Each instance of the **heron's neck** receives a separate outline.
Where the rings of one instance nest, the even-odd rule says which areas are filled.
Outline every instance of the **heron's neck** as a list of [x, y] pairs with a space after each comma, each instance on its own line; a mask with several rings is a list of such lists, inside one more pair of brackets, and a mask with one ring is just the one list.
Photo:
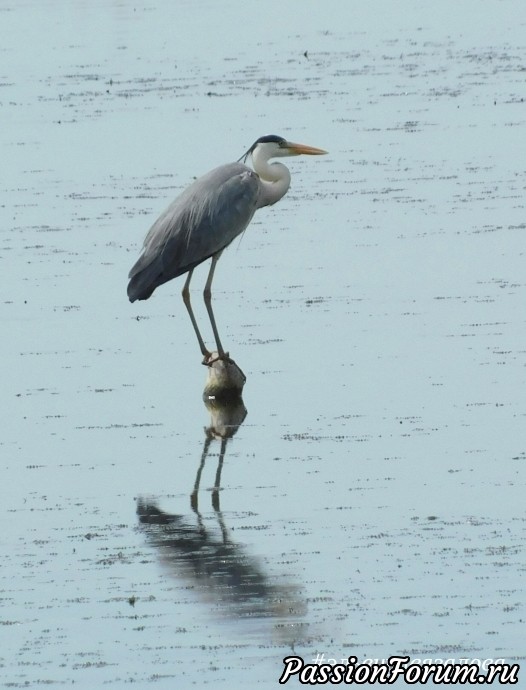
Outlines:
[[261, 183], [261, 191], [257, 207], [261, 207], [274, 204], [282, 198], [289, 189], [291, 178], [288, 168], [283, 164], [276, 162], [270, 164], [266, 158], [256, 151], [252, 159], [254, 171], [259, 175]]

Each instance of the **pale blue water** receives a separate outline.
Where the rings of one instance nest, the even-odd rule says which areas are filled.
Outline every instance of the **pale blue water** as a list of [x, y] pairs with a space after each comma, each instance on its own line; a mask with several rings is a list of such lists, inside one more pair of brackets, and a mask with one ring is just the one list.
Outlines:
[[[385, 658], [394, 653], [427, 658], [522, 660], [524, 655], [525, 441], [524, 67], [526, 14], [519, 0], [429, 4], [413, 2], [167, 3], [0, 3], [1, 302], [2, 426], [0, 441], [4, 523], [0, 577], [0, 678], [6, 687], [68, 686], [243, 687], [278, 685], [283, 656]], [[245, 390], [246, 419], [225, 450], [218, 495], [213, 492], [221, 443], [212, 439], [200, 480], [197, 514], [190, 504], [211, 415], [200, 400], [206, 374], [180, 295], [182, 278], [159, 289], [150, 301], [129, 305], [125, 280], [151, 222], [193, 177], [240, 156], [258, 136], [272, 132], [329, 150], [329, 157], [291, 159], [292, 189], [276, 207], [260, 211], [245, 234], [220, 258], [215, 281], [215, 310], [223, 341], [249, 378]], [[137, 500], [175, 516], [166, 526], [140, 524]], [[211, 337], [200, 295], [208, 267], [194, 273], [194, 305], [207, 340]]]

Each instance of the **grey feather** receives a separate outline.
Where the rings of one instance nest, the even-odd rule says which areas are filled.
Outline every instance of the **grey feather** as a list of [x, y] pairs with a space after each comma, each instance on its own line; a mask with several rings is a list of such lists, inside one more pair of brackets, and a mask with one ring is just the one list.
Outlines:
[[259, 177], [248, 167], [238, 162], [221, 166], [200, 177], [172, 202], [153, 225], [145, 238], [142, 254], [129, 273], [128, 295], [131, 302], [148, 298], [158, 286], [192, 269], [202, 262], [226, 248], [234, 238], [244, 231], [258, 207], [260, 188]]

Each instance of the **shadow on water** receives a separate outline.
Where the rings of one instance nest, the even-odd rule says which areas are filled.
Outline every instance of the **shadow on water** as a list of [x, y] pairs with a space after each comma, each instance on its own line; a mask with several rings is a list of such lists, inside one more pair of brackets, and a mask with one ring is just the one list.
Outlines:
[[[191, 512], [187, 514], [171, 514], [159, 509], [156, 499], [137, 498], [137, 514], [149, 544], [157, 549], [158, 557], [165, 569], [166, 576], [183, 581], [186, 588], [191, 582], [193, 592], [208, 605], [212, 604], [214, 612], [230, 619], [272, 619], [274, 623], [273, 638], [277, 633], [279, 643], [293, 646], [305, 638], [307, 625], [304, 619], [308, 607], [300, 584], [278, 576], [270, 575], [259, 557], [251, 555], [242, 543], [233, 539], [220, 504], [221, 474], [228, 445], [246, 417], [247, 411], [241, 398], [227, 401], [206, 400], [205, 404], [211, 415], [211, 423], [205, 430], [205, 438], [190, 499]], [[212, 512], [199, 510], [199, 497], [201, 476], [214, 441], [221, 443], [211, 500]]]

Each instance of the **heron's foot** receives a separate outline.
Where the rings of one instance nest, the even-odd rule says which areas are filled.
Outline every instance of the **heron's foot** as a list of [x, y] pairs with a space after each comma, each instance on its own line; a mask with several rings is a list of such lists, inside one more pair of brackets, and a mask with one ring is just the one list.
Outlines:
[[209, 361], [212, 357], [213, 353], [212, 353], [208, 351], [204, 351], [203, 353], [202, 351], [203, 357], [202, 364], [206, 366], [210, 365], [209, 364]]
[[202, 364], [211, 367], [216, 361], [222, 361], [227, 362], [231, 364], [235, 364], [234, 360], [230, 358], [228, 352], [218, 353], [219, 352], [214, 352], [204, 356]]

